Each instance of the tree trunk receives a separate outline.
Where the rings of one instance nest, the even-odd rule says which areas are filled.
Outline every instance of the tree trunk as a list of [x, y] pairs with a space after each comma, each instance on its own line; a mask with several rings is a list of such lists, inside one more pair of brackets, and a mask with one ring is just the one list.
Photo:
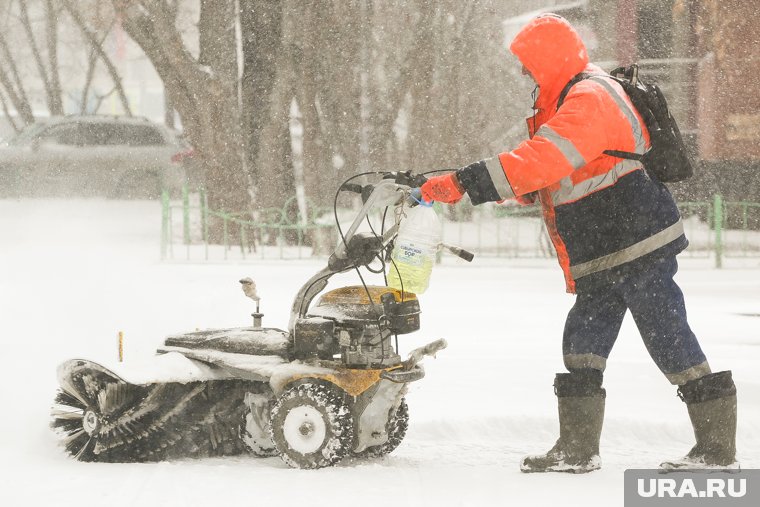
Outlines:
[[268, 118], [258, 118], [262, 126], [257, 144], [257, 158], [255, 162], [257, 178], [257, 194], [256, 207], [260, 209], [276, 207], [282, 207], [285, 201], [295, 196], [295, 182], [292, 162], [290, 129], [289, 125], [290, 109], [294, 94], [295, 71], [290, 53], [282, 52], [276, 63], [277, 74], [270, 100]]
[[253, 182], [244, 174], [243, 144], [238, 103], [238, 75], [237, 46], [235, 29], [236, 15], [234, 0], [200, 0], [199, 35], [199, 52], [198, 65], [211, 69], [212, 77], [209, 81], [211, 100], [200, 105], [204, 127], [202, 140], [192, 137], [207, 163], [206, 178], [208, 189], [209, 207], [220, 211], [241, 213], [250, 211]]
[[436, 169], [431, 162], [435, 159], [438, 147], [436, 129], [441, 126], [433, 122], [435, 110], [439, 105], [433, 103], [434, 70], [435, 64], [435, 32], [436, 24], [435, 7], [431, 0], [425, 0], [422, 5], [423, 13], [423, 18], [432, 20], [422, 26], [417, 36], [419, 40], [419, 59], [411, 89], [412, 105], [409, 140], [413, 147], [425, 147], [421, 149], [412, 149], [410, 156], [411, 167], [419, 172], [430, 169]]
[[318, 11], [320, 7], [315, 0], [308, 0], [300, 4], [301, 11], [297, 13], [303, 28], [297, 32], [295, 54], [295, 66], [298, 72], [297, 79], [297, 100], [303, 128], [303, 149], [302, 153], [305, 193], [311, 204], [318, 207], [326, 206], [333, 201], [327, 190], [329, 185], [326, 180], [330, 179], [329, 169], [323, 148], [323, 139], [320, 134], [319, 121], [319, 114], [317, 109], [318, 75], [320, 71], [320, 53]]
[[[281, 160], [273, 161], [266, 153], [261, 161], [259, 156], [264, 142], [262, 138], [264, 130], [274, 121], [282, 121], [282, 101], [287, 99], [280, 97], [280, 103], [274, 105], [273, 92], [276, 80], [278, 55], [282, 52], [282, 36], [283, 8], [281, 0], [240, 0], [240, 19], [242, 47], [243, 73], [241, 87], [242, 121], [245, 143], [245, 159], [247, 173], [253, 185], [252, 192], [253, 207], [260, 209], [269, 205], [268, 201], [282, 199], [290, 196], [272, 194], [275, 182], [264, 176], [274, 176], [259, 162], [265, 162], [269, 158], [268, 163], [282, 168]], [[271, 142], [279, 136], [283, 128], [275, 126], [267, 142]], [[279, 108], [270, 117], [270, 110], [273, 106]], [[280, 140], [273, 145], [283, 145]], [[269, 149], [279, 150], [270, 145]], [[281, 78], [278, 83], [283, 86]]]
[[122, 17], [126, 32], [141, 47], [163, 81], [170, 98], [182, 120], [185, 131], [196, 151], [196, 155], [205, 168], [209, 205], [213, 210], [231, 213], [245, 212], [249, 209], [250, 201], [248, 191], [249, 185], [242, 168], [242, 147], [235, 81], [236, 52], [233, 2], [229, 0], [208, 0], [203, 3], [199, 25], [202, 42], [199, 60], [193, 59], [175, 25], [170, 6], [162, 2], [142, 3], [142, 9], [114, 0], [114, 6]]
[[51, 114], [56, 115], [64, 114], [62, 98], [63, 94], [59, 74], [58, 51], [58, 16], [60, 11], [54, 7], [51, 0], [45, 0], [46, 29], [46, 37], [48, 58], [49, 86], [50, 106]]

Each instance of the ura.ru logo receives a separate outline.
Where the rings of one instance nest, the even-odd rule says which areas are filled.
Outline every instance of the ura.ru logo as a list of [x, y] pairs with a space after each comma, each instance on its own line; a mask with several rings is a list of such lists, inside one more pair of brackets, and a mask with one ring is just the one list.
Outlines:
[[703, 489], [698, 488], [693, 479], [687, 478], [680, 481], [670, 478], [653, 478], [647, 479], [639, 478], [637, 484], [637, 492], [639, 496], [646, 498], [656, 497], [663, 498], [667, 497], [674, 498], [724, 498], [728, 497], [739, 498], [747, 494], [746, 478], [707, 478]]

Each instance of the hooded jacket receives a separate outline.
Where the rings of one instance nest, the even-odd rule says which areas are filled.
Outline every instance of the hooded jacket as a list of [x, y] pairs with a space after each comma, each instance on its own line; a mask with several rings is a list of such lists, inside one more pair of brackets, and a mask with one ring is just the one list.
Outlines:
[[[457, 178], [475, 204], [512, 198], [522, 201], [537, 193], [546, 225], [565, 275], [568, 292], [584, 291], [615, 280], [631, 269], [642, 269], [654, 259], [680, 252], [687, 244], [677, 207], [667, 188], [648, 174], [640, 162], [606, 155], [605, 150], [645, 153], [650, 144], [646, 126], [621, 86], [595, 65], [589, 63], [586, 47], [575, 30], [560, 16], [549, 14], [533, 19], [517, 34], [510, 47], [539, 86], [539, 94], [534, 105], [535, 115], [527, 120], [530, 138], [513, 150], [470, 165], [457, 171]], [[590, 76], [571, 87], [561, 106], [557, 108], [559, 96], [569, 81], [581, 72]]]

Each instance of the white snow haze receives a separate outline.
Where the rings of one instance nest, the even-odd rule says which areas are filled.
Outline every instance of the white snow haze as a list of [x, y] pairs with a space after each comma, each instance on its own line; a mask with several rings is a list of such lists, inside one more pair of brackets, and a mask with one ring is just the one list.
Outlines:
[[[629, 468], [656, 468], [661, 460], [683, 455], [694, 442], [685, 406], [648, 356], [632, 320], [627, 316], [606, 371], [607, 414], [601, 442], [602, 470], [585, 475], [521, 474], [518, 464], [523, 454], [547, 451], [558, 435], [557, 410], [552, 385], [554, 374], [562, 371], [561, 340], [565, 315], [574, 299], [565, 293], [561, 271], [554, 260], [476, 259], [471, 265], [449, 257], [434, 269], [429, 290], [421, 296], [422, 330], [399, 338], [402, 355], [436, 338], [446, 338], [450, 347], [425, 361], [426, 377], [409, 388], [410, 426], [406, 439], [394, 453], [381, 459], [343, 461], [339, 466], [312, 471], [291, 469], [279, 458], [259, 459], [247, 456], [141, 464], [80, 463], [64, 453], [50, 427], [49, 410], [57, 387], [56, 366], [73, 357], [113, 363], [117, 356], [117, 333], [123, 330], [125, 365], [147, 359], [167, 334], [198, 329], [250, 325], [252, 302], [241, 294], [238, 280], [249, 275], [256, 283], [266, 326], [286, 328], [292, 298], [302, 283], [322, 266], [324, 259], [294, 261], [196, 262], [159, 262], [160, 204], [151, 201], [47, 200], [0, 200], [0, 339], [3, 363], [0, 373], [0, 395], [5, 405], [0, 428], [0, 505], [188, 506], [193, 505], [378, 505], [439, 506], [566, 505], [603, 506], [622, 505], [623, 471]], [[707, 259], [683, 259], [676, 279], [684, 290], [690, 321], [714, 370], [733, 369], [739, 400], [738, 451], [743, 468], [760, 468], [760, 264], [757, 260], [716, 270]], [[330, 287], [355, 281], [347, 275], [331, 282]]]

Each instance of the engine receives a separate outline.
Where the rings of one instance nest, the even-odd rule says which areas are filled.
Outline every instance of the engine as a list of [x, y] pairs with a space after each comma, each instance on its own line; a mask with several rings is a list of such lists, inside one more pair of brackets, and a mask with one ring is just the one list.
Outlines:
[[383, 286], [348, 286], [325, 293], [305, 317], [295, 322], [293, 351], [297, 360], [317, 357], [321, 359], [339, 359], [344, 365], [356, 368], [390, 367], [400, 364], [401, 360], [394, 346], [394, 336], [414, 332], [420, 328], [420, 306], [416, 295]]

